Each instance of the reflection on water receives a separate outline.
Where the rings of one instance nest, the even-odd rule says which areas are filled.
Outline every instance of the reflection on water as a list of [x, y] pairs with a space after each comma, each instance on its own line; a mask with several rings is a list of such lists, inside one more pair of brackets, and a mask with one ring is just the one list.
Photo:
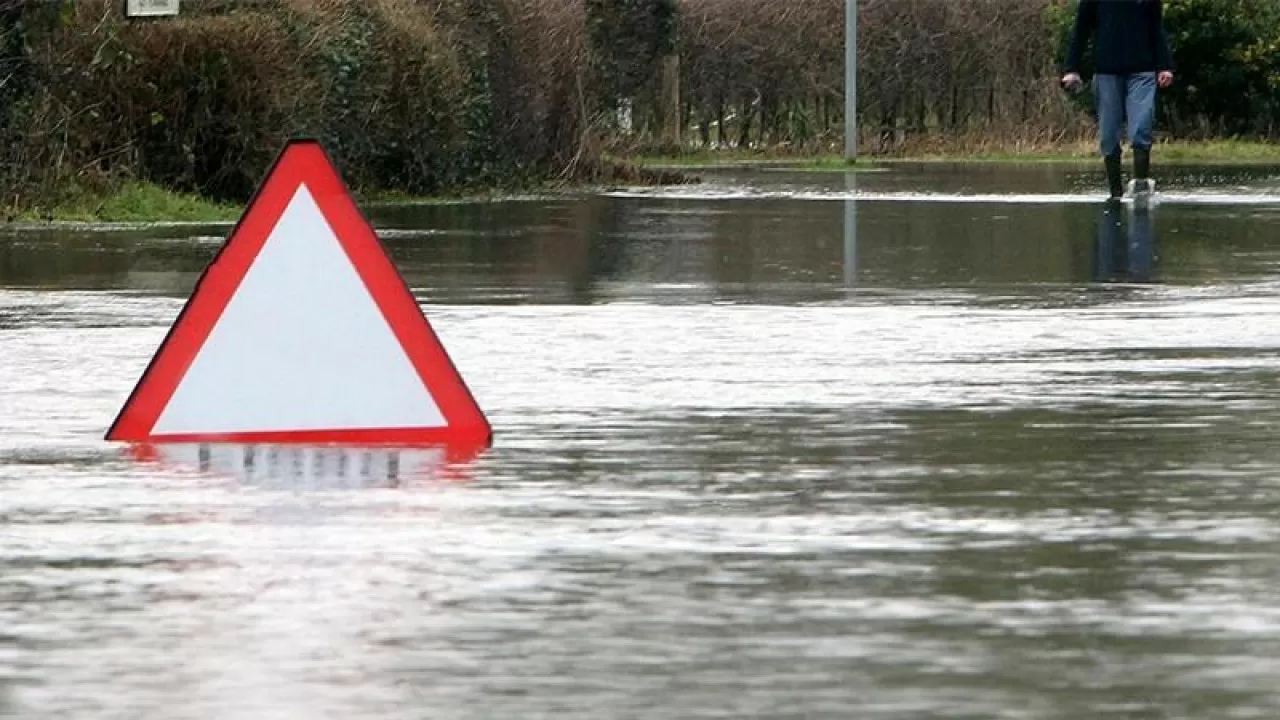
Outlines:
[[[1280, 565], [1275, 558], [1280, 536], [1280, 207], [1259, 203], [1165, 203], [1148, 213], [1042, 198], [1097, 192], [1097, 167], [931, 168], [858, 175], [731, 170], [711, 180], [771, 197], [646, 195], [374, 209], [373, 219], [495, 430], [494, 447], [472, 458], [442, 449], [205, 445], [121, 448], [100, 441], [226, 229], [0, 231], [0, 716], [138, 720], [502, 718], [872, 718], [878, 720], [1271, 717], [1280, 705]], [[1264, 196], [1275, 191], [1274, 171], [1208, 169], [1160, 179], [1169, 193]], [[984, 196], [968, 202], [928, 202], [928, 192]], [[1003, 192], [1042, 199], [1001, 203]]]
[[[630, 301], [680, 303], [727, 302], [844, 302], [854, 290], [858, 294], [1000, 287], [1013, 294], [1040, 293], [1046, 286], [1075, 287], [1096, 282], [1099, 202], [1012, 205], [993, 200], [969, 203], [906, 201], [866, 202], [838, 194], [834, 200], [651, 198], [594, 198], [377, 209], [372, 214], [392, 255], [421, 299], [432, 304], [573, 305]], [[44, 230], [0, 242], [0, 283], [8, 287], [87, 291], [106, 290], [185, 297], [218, 245], [183, 240], [173, 228], [160, 228], [141, 233]], [[1265, 277], [1277, 256], [1271, 238], [1280, 228], [1280, 206], [1161, 204], [1157, 210], [1161, 283], [1206, 286]], [[821, 182], [862, 193], [905, 181], [875, 173], [853, 179], [853, 174], [823, 175]]]
[[857, 173], [846, 173], [846, 192], [855, 197], [844, 200], [843, 235], [844, 284], [849, 287], [856, 285], [858, 268], [857, 259], [857, 238], [858, 230], [857, 199]]
[[1117, 202], [1104, 203], [1099, 213], [1095, 259], [1094, 279], [1099, 282], [1121, 282], [1144, 283], [1152, 281], [1156, 257], [1156, 241], [1154, 215], [1150, 208], [1141, 207], [1137, 208]]

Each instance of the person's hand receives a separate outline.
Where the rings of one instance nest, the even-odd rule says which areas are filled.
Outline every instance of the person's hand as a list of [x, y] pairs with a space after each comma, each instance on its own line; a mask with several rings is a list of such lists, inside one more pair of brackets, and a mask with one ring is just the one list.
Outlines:
[[1167, 88], [1171, 86], [1174, 78], [1172, 73], [1168, 71], [1162, 71], [1158, 73], [1157, 81], [1160, 88]]
[[1063, 87], [1074, 92], [1082, 86], [1082, 81], [1080, 75], [1077, 73], [1072, 72], [1062, 76], [1061, 83]]

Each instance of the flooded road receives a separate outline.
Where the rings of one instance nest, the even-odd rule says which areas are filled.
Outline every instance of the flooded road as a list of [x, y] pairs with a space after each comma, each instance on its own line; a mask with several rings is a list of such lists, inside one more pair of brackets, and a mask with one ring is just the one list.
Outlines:
[[230, 226], [0, 231], [0, 715], [28, 718], [949, 718], [1274, 718], [1280, 699], [1280, 168], [1168, 170], [1155, 210], [1107, 212], [1096, 199], [1098, 169], [922, 166], [857, 175], [747, 170], [705, 172], [702, 185], [656, 190], [622, 188], [585, 198], [367, 209], [494, 429], [495, 448], [473, 460], [427, 453], [176, 447], [142, 460], [100, 440]]

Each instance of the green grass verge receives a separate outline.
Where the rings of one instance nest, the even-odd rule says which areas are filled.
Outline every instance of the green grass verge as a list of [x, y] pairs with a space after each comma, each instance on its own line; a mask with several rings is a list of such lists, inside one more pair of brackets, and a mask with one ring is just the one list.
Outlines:
[[438, 195], [420, 196], [394, 191], [384, 191], [353, 193], [356, 203], [362, 207], [383, 206], [401, 206], [410, 205], [423, 206], [465, 204], [493, 203], [532, 197], [543, 197], [556, 195], [557, 189], [553, 186], [531, 186], [521, 190], [513, 189], [496, 189], [446, 193]]
[[[1098, 158], [1096, 144], [1089, 142], [1066, 145], [1056, 148], [1018, 152], [998, 150], [960, 151], [943, 150], [896, 156], [860, 155], [853, 165], [840, 155], [789, 155], [768, 151], [694, 151], [678, 155], [642, 155], [627, 160], [642, 166], [683, 168], [768, 167], [783, 167], [806, 170], [850, 171], [869, 170], [893, 164], [929, 162], [962, 163], [1065, 163], [1097, 162]], [[1236, 140], [1214, 140], [1210, 141], [1173, 141], [1160, 143], [1153, 149], [1153, 156], [1160, 162], [1166, 164], [1280, 164], [1280, 143]]]
[[[93, 192], [74, 188], [64, 189], [58, 202], [33, 205], [8, 214], [0, 207], [0, 224], [6, 221], [27, 225], [52, 224], [136, 224], [181, 222], [188, 223], [225, 223], [238, 221], [245, 209], [241, 204], [216, 203], [196, 195], [173, 192], [153, 183], [127, 182], [109, 193]], [[380, 206], [472, 204], [564, 196], [610, 186], [604, 182], [589, 186], [564, 182], [528, 182], [503, 188], [475, 189], [430, 196], [419, 196], [393, 191], [352, 192], [357, 204], [366, 208]]]
[[[152, 183], [130, 182], [107, 194], [78, 191], [65, 193], [67, 199], [51, 205], [39, 205], [19, 211], [11, 220], [21, 223], [122, 223], [135, 224], [177, 222], [198, 222], [224, 223], [238, 221], [245, 209], [243, 205], [214, 202], [196, 195], [174, 192]], [[492, 191], [431, 197], [418, 197], [389, 192], [356, 195], [360, 205], [448, 204], [462, 202], [500, 201], [519, 194]]]
[[824, 155], [820, 156], [782, 153], [768, 150], [760, 151], [729, 149], [718, 151], [697, 150], [676, 155], [668, 154], [613, 158], [616, 162], [629, 163], [642, 167], [688, 169], [745, 166], [749, 167], [770, 166], [797, 167], [846, 171], [874, 169], [879, 159], [862, 156], [852, 163], [837, 155]]
[[1226, 162], [1239, 163], [1280, 163], [1280, 143], [1232, 140], [1215, 140], [1211, 141], [1161, 144], [1154, 149], [1153, 154], [1158, 153], [1162, 162], [1195, 162], [1218, 163]]
[[121, 222], [134, 223], [157, 222], [224, 222], [237, 220], [243, 209], [240, 205], [216, 203], [195, 195], [174, 192], [151, 183], [141, 182], [128, 182], [109, 194], [81, 192], [67, 193], [67, 199], [49, 206], [37, 206], [20, 211], [14, 219], [21, 222]]
[[[1153, 159], [1162, 164], [1280, 164], [1280, 144], [1251, 141], [1216, 140], [1212, 141], [1173, 141], [1158, 143], [1153, 149]], [[952, 153], [939, 153], [910, 157], [887, 159], [884, 162], [925, 162], [1058, 163], [1098, 162], [1099, 158], [1096, 144], [1073, 145], [1055, 150], [1041, 150], [1022, 153], [1008, 152]]]

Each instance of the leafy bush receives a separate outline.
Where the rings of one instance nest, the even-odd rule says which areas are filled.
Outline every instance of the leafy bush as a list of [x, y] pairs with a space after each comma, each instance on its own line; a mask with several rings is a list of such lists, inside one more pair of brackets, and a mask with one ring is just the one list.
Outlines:
[[1180, 81], [1165, 94], [1165, 116], [1174, 127], [1186, 131], [1198, 128], [1206, 134], [1244, 135], [1273, 133], [1280, 115], [1280, 5], [1273, 0], [1167, 0], [1167, 21]]
[[[1159, 106], [1160, 126], [1175, 134], [1185, 136], [1273, 136], [1280, 121], [1280, 4], [1273, 0], [1164, 0], [1166, 25], [1176, 68], [1176, 85], [1161, 92]], [[1064, 56], [1074, 18], [1075, 0], [1056, 0], [1050, 10], [1060, 60]], [[1083, 72], [1086, 77], [1093, 73], [1092, 50], [1086, 54]], [[1080, 95], [1082, 106], [1094, 111], [1091, 93]]]
[[[583, 139], [583, 107], [575, 101], [584, 28], [568, 13], [574, 0], [497, 0], [481, 5], [460, 0], [209, 0], [176, 18], [150, 22], [125, 21], [118, 0], [56, 0], [18, 5], [0, 37], [0, 58], [30, 70], [36, 90], [0, 107], [0, 132], [21, 141], [22, 153], [12, 149], [0, 181], [28, 195], [69, 184], [82, 187], [135, 179], [220, 200], [246, 200], [284, 141], [295, 134], [320, 138], [356, 189], [432, 193], [541, 177], [567, 168], [592, 168], [578, 151]], [[39, 169], [39, 182], [16, 174], [19, 167]], [[0, 92], [14, 93], [17, 85], [5, 83]]]

